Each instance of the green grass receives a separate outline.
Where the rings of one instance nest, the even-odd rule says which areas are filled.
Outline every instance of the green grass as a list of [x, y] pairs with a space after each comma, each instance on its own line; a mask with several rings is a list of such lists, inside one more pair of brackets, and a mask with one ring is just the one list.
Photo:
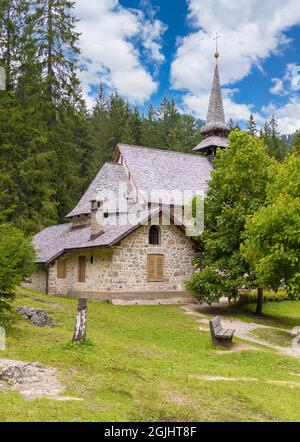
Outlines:
[[281, 330], [267, 329], [256, 329], [258, 330], [254, 330], [251, 334], [255, 337], [259, 338], [273, 345], [285, 347], [291, 346], [292, 344], [293, 336], [289, 333]]
[[[267, 384], [271, 380], [297, 382], [297, 378], [289, 373], [300, 373], [300, 360], [282, 356], [271, 350], [245, 352], [233, 354], [220, 354], [211, 346], [209, 332], [200, 332], [195, 317], [186, 315], [178, 306], [141, 306], [119, 307], [104, 303], [88, 302], [88, 343], [80, 346], [69, 345], [73, 330], [76, 307], [76, 301], [50, 297], [26, 290], [20, 290], [15, 305], [38, 306], [50, 313], [56, 324], [51, 328], [36, 328], [20, 317], [14, 327], [8, 331], [7, 350], [0, 353], [1, 358], [19, 359], [30, 362], [38, 361], [48, 366], [57, 368], [61, 381], [68, 387], [64, 395], [82, 398], [81, 402], [60, 402], [43, 398], [28, 403], [18, 392], [0, 393], [0, 421], [213, 421], [300, 421], [299, 405], [300, 387]], [[266, 312], [274, 322], [300, 322], [300, 303], [284, 302], [266, 305]], [[199, 378], [206, 375], [229, 377], [254, 377], [259, 381], [223, 382], [207, 382]]]

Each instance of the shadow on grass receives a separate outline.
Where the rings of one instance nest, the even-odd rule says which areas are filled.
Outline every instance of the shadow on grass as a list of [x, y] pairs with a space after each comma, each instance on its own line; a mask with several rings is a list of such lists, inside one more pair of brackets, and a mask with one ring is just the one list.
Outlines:
[[255, 304], [240, 305], [236, 304], [231, 306], [223, 306], [199, 307], [199, 313], [204, 313], [209, 316], [214, 317], [219, 315], [230, 318], [234, 318], [242, 320], [245, 322], [253, 322], [259, 324], [288, 329], [293, 328], [300, 325], [300, 317], [293, 317], [284, 315], [279, 313], [273, 314], [264, 313], [262, 316], [257, 316], [255, 313]]

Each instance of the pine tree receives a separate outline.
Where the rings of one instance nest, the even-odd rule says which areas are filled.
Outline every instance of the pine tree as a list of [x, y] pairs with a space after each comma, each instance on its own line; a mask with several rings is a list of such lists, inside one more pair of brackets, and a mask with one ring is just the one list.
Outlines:
[[258, 131], [257, 128], [257, 127], [253, 114], [251, 114], [249, 119], [248, 121], [247, 128], [247, 132], [251, 135], [256, 136]]
[[238, 123], [239, 122], [234, 122], [232, 118], [231, 117], [228, 123], [228, 124], [230, 131], [233, 131], [237, 129], [240, 129], [240, 127]]
[[142, 120], [140, 116], [138, 108], [135, 107], [131, 113], [130, 116], [127, 121], [126, 124], [122, 137], [122, 142], [129, 144], [139, 146], [137, 145], [141, 145], [142, 133]]
[[122, 97], [115, 93], [110, 98], [108, 108], [108, 128], [109, 138], [107, 141], [105, 152], [105, 161], [111, 161], [112, 156], [117, 144], [121, 140], [128, 120], [130, 116], [130, 108], [128, 103]]
[[96, 97], [95, 104], [92, 111], [89, 126], [90, 127], [89, 131], [94, 153], [93, 154], [93, 160], [90, 165], [93, 175], [96, 175], [97, 172], [101, 167], [107, 160], [107, 156], [106, 151], [107, 147], [107, 143], [110, 138], [109, 129], [109, 116], [108, 112], [109, 108], [109, 100], [105, 93], [104, 86], [101, 84], [99, 88], [99, 91]]
[[296, 151], [297, 155], [300, 155], [300, 130], [297, 130], [293, 137], [292, 142], [292, 148]]
[[25, 26], [29, 11], [29, 1], [25, 0], [0, 0], [0, 65], [5, 68], [6, 76], [6, 90], [13, 90], [16, 84], [19, 69], [23, 59], [22, 44], [22, 40], [24, 33], [24, 26]]
[[274, 158], [280, 161], [284, 158], [287, 152], [287, 147], [284, 139], [280, 136], [280, 132], [278, 130], [278, 124], [274, 114], [271, 119], [265, 123], [263, 130], [261, 132], [261, 136], [268, 149], [269, 156]]
[[200, 130], [201, 128], [201, 122], [196, 120], [193, 116], [189, 115], [181, 115], [181, 125], [183, 145], [183, 152], [190, 153], [194, 147], [196, 147], [200, 143], [202, 138]]
[[141, 144], [144, 146], [155, 147], [159, 147], [158, 144], [158, 122], [157, 113], [154, 108], [152, 104], [150, 104], [147, 111], [147, 117], [142, 119], [141, 139], [142, 137]]
[[52, 180], [52, 186], [55, 191], [59, 221], [63, 222], [66, 214], [72, 207], [78, 197], [81, 184], [76, 178], [80, 172], [80, 162], [84, 154], [78, 150], [79, 146], [73, 144], [76, 128], [75, 123], [78, 109], [82, 107], [82, 103], [77, 76], [79, 50], [77, 45], [79, 36], [75, 29], [77, 20], [73, 13], [75, 2], [64, 0], [35, 0], [35, 9], [34, 20], [37, 31], [37, 39], [39, 43], [39, 61], [44, 81], [44, 94], [42, 102], [45, 120], [47, 125], [48, 145], [48, 150], [52, 152], [52, 160], [51, 169], [53, 173]]
[[75, 2], [67, 0], [35, 0], [35, 25], [39, 42], [39, 53], [45, 79], [47, 92], [52, 103], [56, 104], [73, 97], [75, 101], [79, 83], [76, 74], [78, 67], [78, 57], [80, 52], [78, 46], [78, 41], [79, 35], [76, 31], [76, 26], [77, 20], [73, 13]]

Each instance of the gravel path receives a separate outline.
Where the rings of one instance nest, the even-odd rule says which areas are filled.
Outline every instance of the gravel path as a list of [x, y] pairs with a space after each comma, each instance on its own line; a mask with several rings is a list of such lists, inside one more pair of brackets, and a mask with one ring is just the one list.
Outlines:
[[[262, 345], [266, 347], [274, 349], [282, 354], [298, 358], [300, 358], [300, 346], [296, 348], [291, 347], [285, 347], [273, 344], [256, 336], [252, 335], [253, 331], [260, 329], [270, 329], [276, 331], [282, 331], [289, 332], [288, 330], [254, 323], [250, 323], [244, 322], [238, 319], [225, 317], [220, 314], [221, 321], [224, 328], [236, 330], [235, 336], [246, 341], [256, 344]], [[181, 309], [183, 309], [187, 315], [192, 315], [199, 318], [198, 323], [205, 325], [209, 325], [209, 319], [206, 313], [199, 311], [200, 305], [191, 304], [190, 305], [182, 306]], [[207, 331], [207, 328], [198, 328], [202, 331]], [[231, 352], [235, 352], [234, 346]], [[292, 338], [292, 332], [291, 335]]]

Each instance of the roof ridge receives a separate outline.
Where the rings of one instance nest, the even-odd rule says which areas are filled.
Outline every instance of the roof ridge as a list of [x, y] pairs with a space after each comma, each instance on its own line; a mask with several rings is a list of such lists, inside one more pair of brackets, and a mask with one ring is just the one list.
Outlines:
[[122, 143], [119, 143], [118, 146], [120, 147], [124, 146], [125, 147], [141, 149], [145, 149], [155, 151], [164, 152], [168, 154], [175, 154], [189, 156], [201, 158], [206, 159], [206, 157], [203, 157], [203, 156], [191, 153], [181, 152], [171, 150], [161, 149], [163, 148], [158, 148], [143, 146], [130, 145]]
[[41, 233], [46, 230], [64, 226], [72, 225], [72, 222], [66, 222], [68, 223], [64, 223], [52, 225], [45, 227], [42, 231], [38, 232], [38, 234]]

